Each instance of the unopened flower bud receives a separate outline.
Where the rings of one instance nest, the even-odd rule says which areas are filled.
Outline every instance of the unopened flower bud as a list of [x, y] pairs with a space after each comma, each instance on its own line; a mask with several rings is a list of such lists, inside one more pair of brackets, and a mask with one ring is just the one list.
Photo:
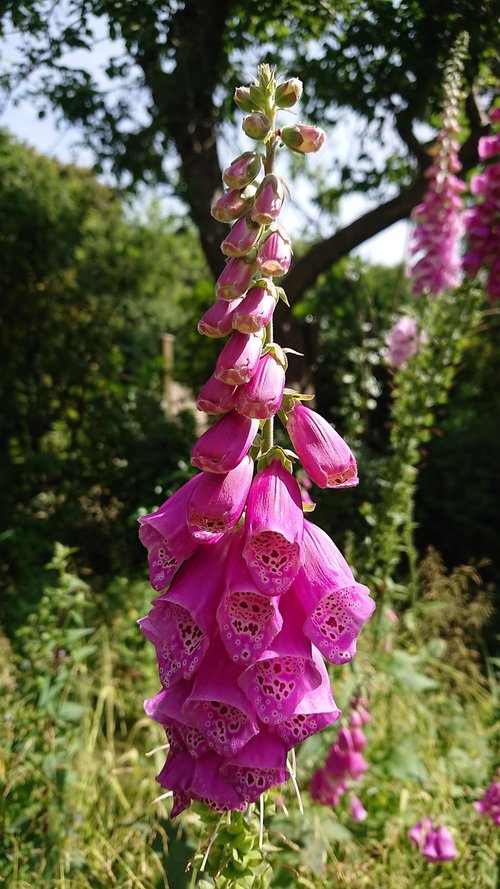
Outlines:
[[275, 94], [275, 103], [280, 108], [289, 108], [294, 106], [301, 97], [303, 86], [302, 82], [297, 78], [292, 78], [279, 84], [276, 89]]
[[255, 110], [255, 104], [252, 100], [250, 96], [250, 88], [242, 86], [236, 88], [234, 94], [234, 100], [237, 105], [242, 111], [246, 112], [250, 112]]
[[220, 222], [231, 222], [237, 219], [251, 207], [255, 190], [251, 185], [250, 187], [242, 191], [235, 189], [231, 189], [221, 195], [214, 198], [211, 208], [211, 215]]
[[273, 174], [268, 174], [263, 179], [258, 189], [250, 214], [253, 221], [263, 225], [268, 225], [277, 219], [281, 210], [284, 201], [285, 191], [282, 180]]
[[267, 98], [266, 92], [264, 88], [260, 85], [256, 83], [252, 83], [249, 88], [249, 98], [253, 105], [253, 109], [257, 108], [258, 109], [264, 106], [266, 102]]
[[272, 276], [282, 276], [289, 270], [292, 258], [292, 252], [290, 240], [286, 234], [281, 230], [271, 232], [259, 248], [256, 260], [257, 266], [262, 274]]
[[263, 140], [269, 134], [271, 127], [271, 122], [267, 116], [267, 115], [262, 112], [253, 112], [244, 118], [242, 125], [243, 130], [248, 137], [257, 140]]
[[255, 179], [260, 171], [262, 161], [261, 157], [257, 152], [245, 152], [234, 160], [225, 170], [223, 174], [223, 179], [226, 185], [231, 189], [242, 189]]
[[242, 258], [231, 258], [221, 273], [216, 283], [216, 294], [218, 299], [231, 300], [242, 296], [248, 288], [252, 279], [255, 268], [255, 263], [248, 263]]
[[258, 240], [261, 232], [261, 226], [257, 223], [252, 221], [246, 216], [240, 219], [236, 222], [227, 236], [221, 244], [221, 250], [225, 255], [233, 257], [241, 257], [246, 255], [254, 247]]
[[326, 137], [325, 132], [319, 127], [307, 125], [301, 123], [285, 127], [281, 131], [281, 138], [283, 143], [290, 149], [299, 153], [308, 153], [318, 151], [324, 144]]

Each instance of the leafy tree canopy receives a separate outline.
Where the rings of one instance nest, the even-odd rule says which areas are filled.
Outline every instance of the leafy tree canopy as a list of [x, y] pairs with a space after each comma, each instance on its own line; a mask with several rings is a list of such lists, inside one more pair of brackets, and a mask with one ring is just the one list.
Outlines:
[[[407, 215], [423, 193], [428, 154], [415, 125], [436, 120], [443, 66], [458, 35], [465, 30], [470, 38], [465, 77], [468, 94], [462, 157], [466, 170], [476, 162], [476, 142], [486, 124], [473, 84], [490, 91], [498, 72], [499, 0], [333, 0], [263, 0], [258, 5], [251, 0], [128, 0], [66, 0], [62, 3], [40, 0], [4, 4], [0, 30], [14, 48], [15, 63], [5, 58], [0, 81], [7, 94], [36, 96], [42, 113], [50, 106], [64, 119], [80, 126], [101, 165], [132, 181], [164, 179], [187, 203], [213, 273], [223, 263], [218, 246], [224, 229], [208, 215], [211, 198], [221, 182], [217, 145], [224, 123], [234, 118], [230, 100], [234, 85], [248, 80], [258, 61], [266, 60], [305, 79], [305, 115], [334, 125], [346, 110], [359, 115], [359, 138], [347, 161], [338, 154], [334, 161], [334, 175], [325, 182], [319, 205], [332, 208], [339, 195], [352, 188], [371, 193], [377, 205], [350, 225], [316, 244], [289, 275], [288, 290], [292, 302], [326, 269], [360, 243]], [[102, 78], [88, 64], [97, 42], [112, 41]]]

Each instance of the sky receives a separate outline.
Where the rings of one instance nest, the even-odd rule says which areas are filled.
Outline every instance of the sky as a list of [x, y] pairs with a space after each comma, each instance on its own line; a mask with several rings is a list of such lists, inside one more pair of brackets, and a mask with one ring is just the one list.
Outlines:
[[[48, 112], [43, 119], [39, 119], [34, 101], [24, 101], [17, 106], [8, 103], [0, 115], [0, 126], [7, 128], [14, 136], [30, 145], [41, 153], [58, 159], [63, 162], [72, 162], [80, 166], [92, 166], [93, 158], [91, 151], [83, 146], [81, 133], [75, 128], [58, 125], [55, 115]], [[293, 238], [304, 231], [304, 214], [313, 221], [318, 233], [323, 237], [333, 233], [331, 218], [327, 215], [321, 216], [312, 201], [311, 186], [304, 177], [295, 184], [291, 202], [286, 205], [280, 220]], [[395, 265], [405, 260], [407, 249], [409, 227], [406, 222], [399, 222], [366, 242], [353, 253], [366, 261], [388, 265]], [[110, 55], [116, 54], [116, 46], [102, 36], [93, 49], [91, 56], [85, 54], [86, 67], [105, 87], [103, 68]], [[352, 142], [356, 137], [356, 122], [353, 115], [344, 118], [328, 136], [331, 142], [335, 142], [337, 157], [341, 145], [347, 158]], [[372, 206], [364, 196], [356, 194], [342, 199], [338, 223], [341, 228], [351, 222]], [[225, 143], [223, 132], [219, 150], [222, 167], [239, 153]], [[166, 213], [185, 216], [185, 211], [177, 200], [170, 198], [162, 198]], [[317, 163], [328, 171], [329, 156], [327, 148], [316, 157], [308, 154], [306, 161], [308, 165]], [[3, 53], [15, 66], [16, 48], [13, 41], [3, 42]], [[241, 133], [240, 146], [241, 151], [248, 150], [247, 138]], [[81, 65], [80, 52], [76, 52], [74, 62]], [[147, 200], [148, 192], [142, 192], [140, 200]]]

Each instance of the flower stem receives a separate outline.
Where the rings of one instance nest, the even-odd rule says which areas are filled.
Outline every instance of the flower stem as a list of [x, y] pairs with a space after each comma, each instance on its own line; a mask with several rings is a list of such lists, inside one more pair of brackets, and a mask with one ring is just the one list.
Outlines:
[[[264, 162], [264, 169], [265, 175], [273, 173], [274, 169], [275, 154], [278, 142], [278, 138], [273, 133], [266, 144], [266, 154]], [[267, 452], [273, 447], [274, 441], [274, 417], [270, 417], [264, 424], [262, 434], [261, 455]], [[272, 316], [265, 330], [265, 344], [273, 342], [273, 319]], [[276, 113], [271, 115], [272, 127], [274, 130]]]

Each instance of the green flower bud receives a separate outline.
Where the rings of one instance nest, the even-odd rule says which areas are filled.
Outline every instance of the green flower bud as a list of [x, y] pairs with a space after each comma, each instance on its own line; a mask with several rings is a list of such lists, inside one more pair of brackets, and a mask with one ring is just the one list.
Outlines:
[[255, 104], [252, 100], [250, 96], [250, 88], [241, 86], [235, 89], [234, 96], [234, 100], [237, 105], [242, 111], [246, 112], [250, 112], [255, 110]]
[[321, 148], [325, 141], [326, 135], [322, 129], [318, 127], [300, 123], [285, 127], [281, 131], [281, 138], [283, 143], [290, 149], [299, 153], [305, 153], [316, 152]]
[[289, 108], [294, 106], [300, 98], [302, 94], [303, 84], [298, 78], [291, 78], [291, 79], [284, 81], [277, 86], [275, 93], [275, 102], [278, 107], [283, 108]]
[[245, 117], [242, 124], [242, 127], [246, 135], [255, 140], [262, 140], [266, 138], [271, 128], [271, 122], [267, 116], [262, 112], [255, 112]]

